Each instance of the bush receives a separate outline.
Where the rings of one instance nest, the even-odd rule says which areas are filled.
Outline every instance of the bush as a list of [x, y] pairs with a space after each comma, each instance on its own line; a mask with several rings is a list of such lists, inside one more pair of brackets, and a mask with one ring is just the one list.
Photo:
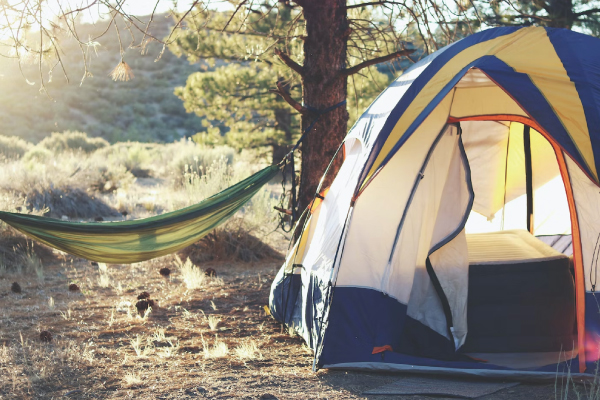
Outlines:
[[18, 137], [14, 136], [6, 136], [0, 135], [0, 159], [17, 159], [22, 157], [29, 149], [33, 147], [32, 144]]
[[250, 231], [246, 225], [243, 219], [234, 217], [220, 227], [215, 229], [197, 242], [179, 252], [178, 256], [182, 258], [191, 260], [192, 263], [199, 264], [210, 261], [230, 261], [253, 262], [269, 260], [275, 260], [279, 261], [283, 260], [283, 255]]
[[160, 158], [160, 147], [154, 144], [135, 142], [125, 142], [121, 143], [117, 143], [101, 150], [96, 155], [103, 158], [114, 165], [120, 165], [126, 168], [126, 170], [132, 172], [137, 177], [145, 177], [153, 175], [150, 170], [154, 161]]
[[86, 133], [74, 131], [67, 131], [60, 133], [54, 132], [50, 136], [43, 139], [37, 146], [53, 151], [55, 153], [64, 152], [69, 150], [78, 151], [82, 151], [86, 153], [91, 153], [99, 149], [109, 146], [109, 143], [103, 138], [89, 138]]
[[91, 219], [97, 217], [117, 217], [121, 214], [115, 209], [106, 204], [103, 200], [93, 195], [91, 195], [78, 188], [37, 188], [26, 194], [27, 198], [26, 207], [30, 212], [43, 211], [46, 216], [60, 219], [63, 215], [73, 219]]
[[217, 146], [213, 148], [199, 145], [190, 140], [183, 139], [180, 141], [167, 145], [167, 150], [166, 154], [171, 156], [167, 159], [171, 160], [169, 165], [170, 173], [178, 177], [184, 177], [184, 175], [193, 174], [200, 176], [205, 175], [209, 169], [213, 168], [215, 163], [223, 163], [230, 166], [233, 162], [235, 152], [233, 148], [226, 146]]
[[49, 150], [45, 148], [36, 146], [26, 152], [22, 158], [22, 160], [27, 166], [31, 168], [31, 163], [45, 163], [53, 157], [53, 153]]

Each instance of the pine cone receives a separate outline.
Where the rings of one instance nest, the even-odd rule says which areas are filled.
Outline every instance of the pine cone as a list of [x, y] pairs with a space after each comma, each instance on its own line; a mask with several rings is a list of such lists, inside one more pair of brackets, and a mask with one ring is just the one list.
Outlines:
[[205, 275], [209, 277], [216, 277], [217, 275], [216, 271], [212, 268], [207, 268], [205, 271]]
[[150, 307], [149, 302], [148, 300], [139, 300], [136, 304], [136, 308], [139, 314], [142, 315], [144, 314], [146, 310]]
[[11, 291], [14, 293], [21, 293], [22, 291], [20, 285], [16, 282], [14, 282], [11, 287]]
[[41, 332], [40, 333], [40, 340], [43, 342], [47, 343], [51, 342], [53, 337], [51, 333], [48, 331], [43, 331]]
[[161, 275], [166, 278], [169, 278], [171, 271], [168, 267], [163, 267], [165, 268], [161, 268], [159, 272], [160, 274]]
[[139, 300], [149, 299], [150, 298], [150, 294], [146, 291], [142, 292], [137, 296], [138, 301]]

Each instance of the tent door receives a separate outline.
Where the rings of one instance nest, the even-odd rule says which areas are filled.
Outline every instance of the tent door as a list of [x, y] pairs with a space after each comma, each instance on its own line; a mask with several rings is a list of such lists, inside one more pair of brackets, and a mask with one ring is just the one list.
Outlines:
[[[439, 150], [447, 155], [448, 163], [443, 175], [439, 175], [421, 188], [436, 198], [435, 209], [423, 209], [422, 219], [432, 221], [425, 237], [422, 232], [419, 245], [425, 246], [421, 265], [417, 262], [412, 288], [407, 308], [407, 314], [411, 321], [407, 324], [403, 334], [405, 341], [414, 349], [404, 348], [405, 352], [436, 358], [434, 354], [426, 354], [427, 341], [431, 341], [433, 336], [437, 336], [438, 342], [445, 341], [444, 349], [445, 357], [453, 357], [457, 349], [463, 344], [467, 334], [466, 311], [468, 284], [468, 252], [464, 227], [473, 205], [474, 196], [469, 165], [463, 145], [459, 125], [457, 140], [451, 144], [447, 142], [447, 147]], [[421, 211], [418, 207], [411, 212]], [[429, 331], [429, 337], [423, 333]]]

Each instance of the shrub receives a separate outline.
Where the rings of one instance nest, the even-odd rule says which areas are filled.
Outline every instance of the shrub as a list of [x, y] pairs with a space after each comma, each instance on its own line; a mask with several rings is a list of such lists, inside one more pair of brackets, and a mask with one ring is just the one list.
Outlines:
[[54, 259], [54, 255], [51, 249], [45, 246], [29, 240], [11, 228], [0, 231], [0, 275], [4, 273], [28, 273], [32, 272], [43, 273], [42, 259], [48, 261]]
[[57, 153], [69, 150], [78, 151], [82, 151], [86, 153], [90, 153], [102, 148], [109, 146], [109, 143], [103, 138], [89, 138], [86, 133], [75, 131], [66, 131], [61, 133], [52, 133], [51, 136], [45, 138], [37, 145], [39, 146]]
[[135, 179], [132, 173], [128, 171], [124, 166], [107, 163], [106, 165], [98, 165], [95, 169], [91, 167], [82, 173], [81, 179], [87, 183], [88, 188], [92, 189], [101, 193], [111, 193], [122, 188], [128, 188]]
[[183, 140], [167, 145], [165, 154], [171, 161], [169, 164], [170, 173], [181, 178], [184, 174], [192, 173], [202, 176], [212, 167], [215, 162], [223, 162], [227, 165], [232, 165], [235, 152], [233, 148], [226, 146], [219, 146], [212, 148], [199, 145], [190, 140], [181, 139]]
[[29, 149], [33, 147], [32, 144], [18, 137], [14, 136], [6, 136], [0, 135], [0, 159], [17, 159], [22, 157]]
[[29, 150], [23, 155], [22, 160], [28, 167], [31, 167], [33, 163], [45, 163], [53, 157], [53, 153], [49, 150], [43, 147], [35, 146]]
[[155, 161], [160, 158], [160, 147], [154, 144], [135, 142], [125, 142], [115, 144], [98, 151], [97, 155], [106, 159], [113, 165], [122, 165], [128, 171], [133, 173], [137, 177], [147, 177], [152, 175], [150, 169]]
[[200, 264], [209, 261], [230, 261], [253, 262], [268, 260], [282, 260], [283, 258], [279, 252], [262, 240], [262, 234], [255, 236], [241, 218], [234, 217], [223, 225], [215, 229], [197, 242], [179, 252], [178, 256], [182, 258], [187, 258], [192, 264]]
[[99, 216], [106, 217], [115, 217], [120, 215], [118, 211], [106, 204], [102, 199], [92, 196], [85, 192], [77, 188], [51, 188], [36, 188], [27, 193], [27, 197], [26, 206], [29, 211], [46, 211], [45, 215], [60, 219], [63, 215], [73, 219], [91, 219]]

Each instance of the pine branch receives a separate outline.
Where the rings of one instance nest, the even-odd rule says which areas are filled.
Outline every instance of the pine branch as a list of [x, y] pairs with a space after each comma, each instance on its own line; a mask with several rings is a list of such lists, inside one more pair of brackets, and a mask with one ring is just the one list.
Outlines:
[[588, 16], [592, 14], [600, 12], [600, 8], [593, 8], [591, 9], [579, 12], [572, 14], [576, 17], [584, 16]]
[[340, 72], [341, 77], [346, 77], [352, 75], [369, 66], [374, 65], [392, 60], [402, 56], [407, 56], [413, 53], [416, 49], [404, 50], [398, 51], [384, 56], [365, 61], [350, 68], [344, 69]]
[[291, 97], [291, 96], [283, 86], [283, 82], [279, 81], [277, 83], [277, 89], [269, 90], [273, 93], [280, 95], [285, 101], [302, 115], [306, 115], [310, 114], [310, 110], [303, 106]]
[[296, 72], [302, 76], [304, 76], [304, 70], [303, 66], [302, 66], [290, 58], [287, 54], [276, 48], [275, 47], [274, 51], [277, 56], [289, 67]]
[[400, 2], [387, 0], [383, 0], [379, 1], [376, 1], [357, 4], [349, 5], [345, 8], [350, 9], [363, 7], [370, 6], [376, 6], [381, 5], [386, 6], [395, 5], [400, 5], [406, 7], [406, 5], [404, 2]]
[[361, 3], [359, 4], [349, 5], [345, 8], [349, 9], [358, 8], [367, 6], [382, 5], [386, 3], [385, 1], [376, 1], [374, 2]]
[[248, 0], [244, 0], [240, 2], [235, 10], [227, 22], [222, 31], [225, 31], [239, 10], [244, 6], [247, 1]]

